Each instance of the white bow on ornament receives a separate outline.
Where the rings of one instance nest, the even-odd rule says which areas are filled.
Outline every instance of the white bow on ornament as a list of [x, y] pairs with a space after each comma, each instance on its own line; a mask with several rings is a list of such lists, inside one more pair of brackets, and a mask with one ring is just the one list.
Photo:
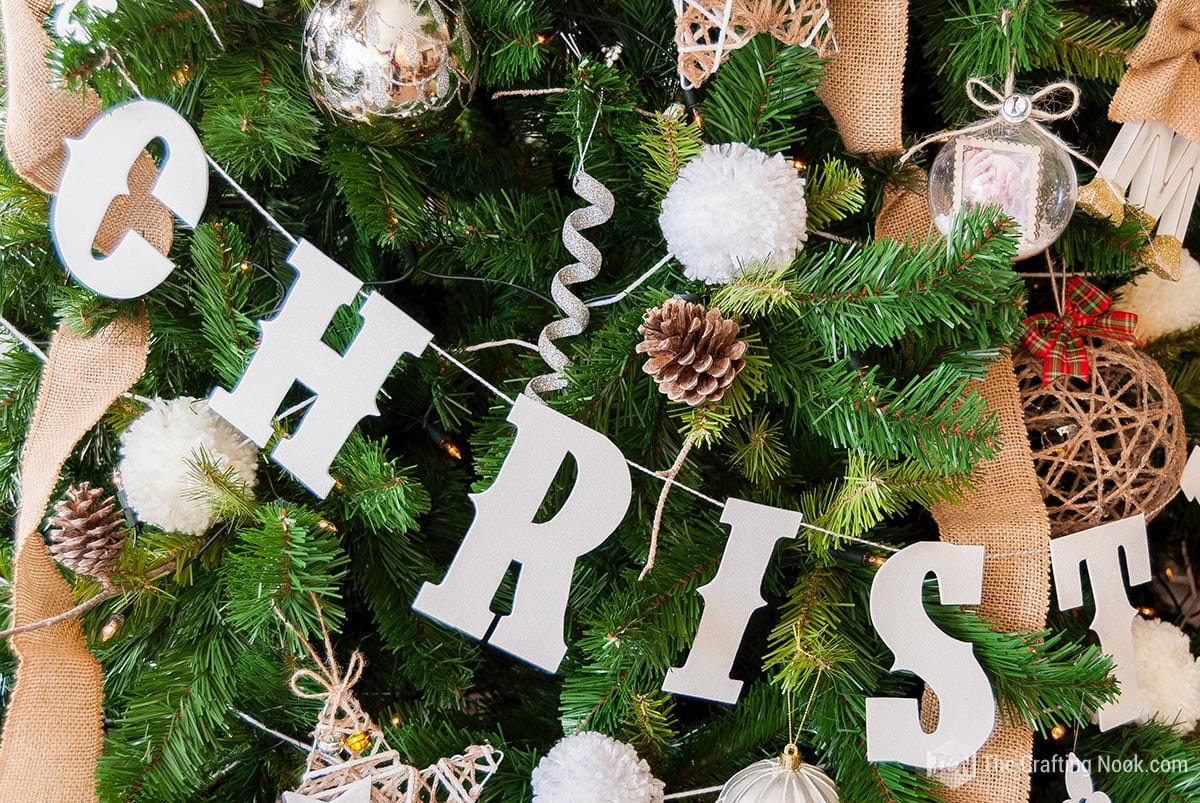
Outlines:
[[1110, 797], [1103, 792], [1096, 792], [1087, 766], [1072, 752], [1069, 756], [1065, 779], [1069, 799], [1062, 803], [1112, 803]]

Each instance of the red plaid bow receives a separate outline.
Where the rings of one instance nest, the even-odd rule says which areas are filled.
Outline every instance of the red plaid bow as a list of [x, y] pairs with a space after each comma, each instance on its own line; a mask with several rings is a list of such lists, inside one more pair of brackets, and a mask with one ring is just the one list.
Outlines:
[[1113, 300], [1100, 289], [1075, 275], [1067, 281], [1066, 311], [1061, 317], [1049, 312], [1028, 316], [1022, 323], [1027, 327], [1021, 341], [1031, 353], [1044, 359], [1042, 381], [1044, 385], [1061, 376], [1073, 376], [1088, 382], [1091, 375], [1084, 337], [1089, 336], [1118, 340], [1141, 346], [1134, 335], [1137, 319], [1137, 314], [1109, 309]]

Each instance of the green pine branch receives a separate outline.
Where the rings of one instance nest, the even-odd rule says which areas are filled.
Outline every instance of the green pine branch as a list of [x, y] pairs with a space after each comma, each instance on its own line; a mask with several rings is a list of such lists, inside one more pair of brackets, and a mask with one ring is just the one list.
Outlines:
[[690, 120], [682, 113], [668, 111], [653, 116], [651, 120], [644, 122], [638, 137], [639, 144], [648, 160], [644, 170], [644, 180], [659, 202], [665, 196], [684, 165], [700, 153], [704, 145], [699, 120]]
[[862, 210], [865, 203], [864, 180], [861, 171], [841, 160], [828, 158], [823, 162], [814, 166], [808, 173], [806, 185], [807, 225], [810, 230], [821, 230]]
[[1095, 79], [1110, 84], [1118, 83], [1126, 71], [1126, 59], [1130, 53], [1145, 36], [1148, 23], [1126, 24], [1105, 16], [1097, 17], [1074, 11], [1064, 10], [1058, 13], [1059, 25], [1052, 50], [1037, 58], [1042, 67], [1081, 78]]
[[730, 53], [718, 72], [710, 80], [702, 107], [705, 137], [713, 142], [742, 142], [771, 154], [785, 151], [793, 143], [803, 138], [805, 127], [802, 117], [818, 103], [814, 90], [822, 75], [822, 61], [812, 49], [798, 45], [784, 46], [771, 36], [757, 36], [740, 49]]
[[345, 618], [340, 605], [341, 585], [348, 560], [330, 524], [301, 505], [272, 501], [255, 511], [252, 523], [237, 530], [228, 548], [221, 570], [229, 624], [252, 640], [277, 637], [281, 630], [276, 611], [306, 635], [320, 631], [318, 614], [312, 595], [318, 595], [328, 626], [337, 628]]

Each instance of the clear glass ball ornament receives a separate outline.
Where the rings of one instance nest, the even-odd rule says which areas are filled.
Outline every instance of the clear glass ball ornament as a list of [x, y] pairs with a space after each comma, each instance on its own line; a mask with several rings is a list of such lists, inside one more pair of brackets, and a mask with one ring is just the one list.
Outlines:
[[1028, 110], [1019, 105], [1014, 115], [1008, 113], [1015, 98], [1010, 98], [999, 121], [977, 130], [955, 135], [940, 150], [931, 167], [928, 186], [930, 204], [935, 223], [942, 233], [948, 233], [955, 215], [960, 209], [981, 206], [995, 206], [1016, 223], [1020, 232], [1017, 256], [1022, 259], [1040, 253], [1057, 240], [1072, 216], [1078, 195], [1077, 175], [1071, 157], [1058, 142], [1026, 121]]
[[459, 111], [470, 100], [477, 74], [477, 52], [460, 11], [449, 9], [437, 0], [320, 0], [308, 15], [303, 38], [303, 67], [310, 92], [317, 104], [339, 118], [370, 123], [382, 118], [417, 119], [449, 110]]
[[838, 791], [832, 780], [818, 767], [803, 762], [796, 746], [789, 743], [779, 758], [761, 760], [738, 772], [723, 786], [716, 803], [839, 803]]

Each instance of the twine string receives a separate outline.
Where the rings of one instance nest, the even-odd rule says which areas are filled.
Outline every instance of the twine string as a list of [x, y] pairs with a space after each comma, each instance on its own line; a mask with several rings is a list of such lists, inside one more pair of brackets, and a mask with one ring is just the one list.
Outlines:
[[[1015, 58], [1007, 74], [1002, 91], [996, 89], [982, 79], [973, 77], [966, 82], [966, 94], [974, 105], [994, 116], [957, 129], [938, 132], [920, 141], [903, 154], [898, 163], [902, 165], [930, 144], [958, 136], [984, 131], [1000, 125], [1028, 124], [1076, 159], [1095, 170], [1100, 167], [1086, 155], [1072, 147], [1043, 124], [1068, 118], [1078, 110], [1080, 103], [1080, 91], [1076, 85], [1068, 81], [1059, 81], [1038, 89], [1031, 96], [1015, 93]], [[1059, 111], [1048, 104], [1061, 93], [1069, 94], [1070, 102]]]
[[791, 736], [790, 744], [794, 746], [799, 742], [800, 736], [809, 714], [825, 667], [819, 667], [804, 711], [799, 726], [793, 731], [791, 727], [791, 698], [789, 693], [788, 708], [789, 732]]

